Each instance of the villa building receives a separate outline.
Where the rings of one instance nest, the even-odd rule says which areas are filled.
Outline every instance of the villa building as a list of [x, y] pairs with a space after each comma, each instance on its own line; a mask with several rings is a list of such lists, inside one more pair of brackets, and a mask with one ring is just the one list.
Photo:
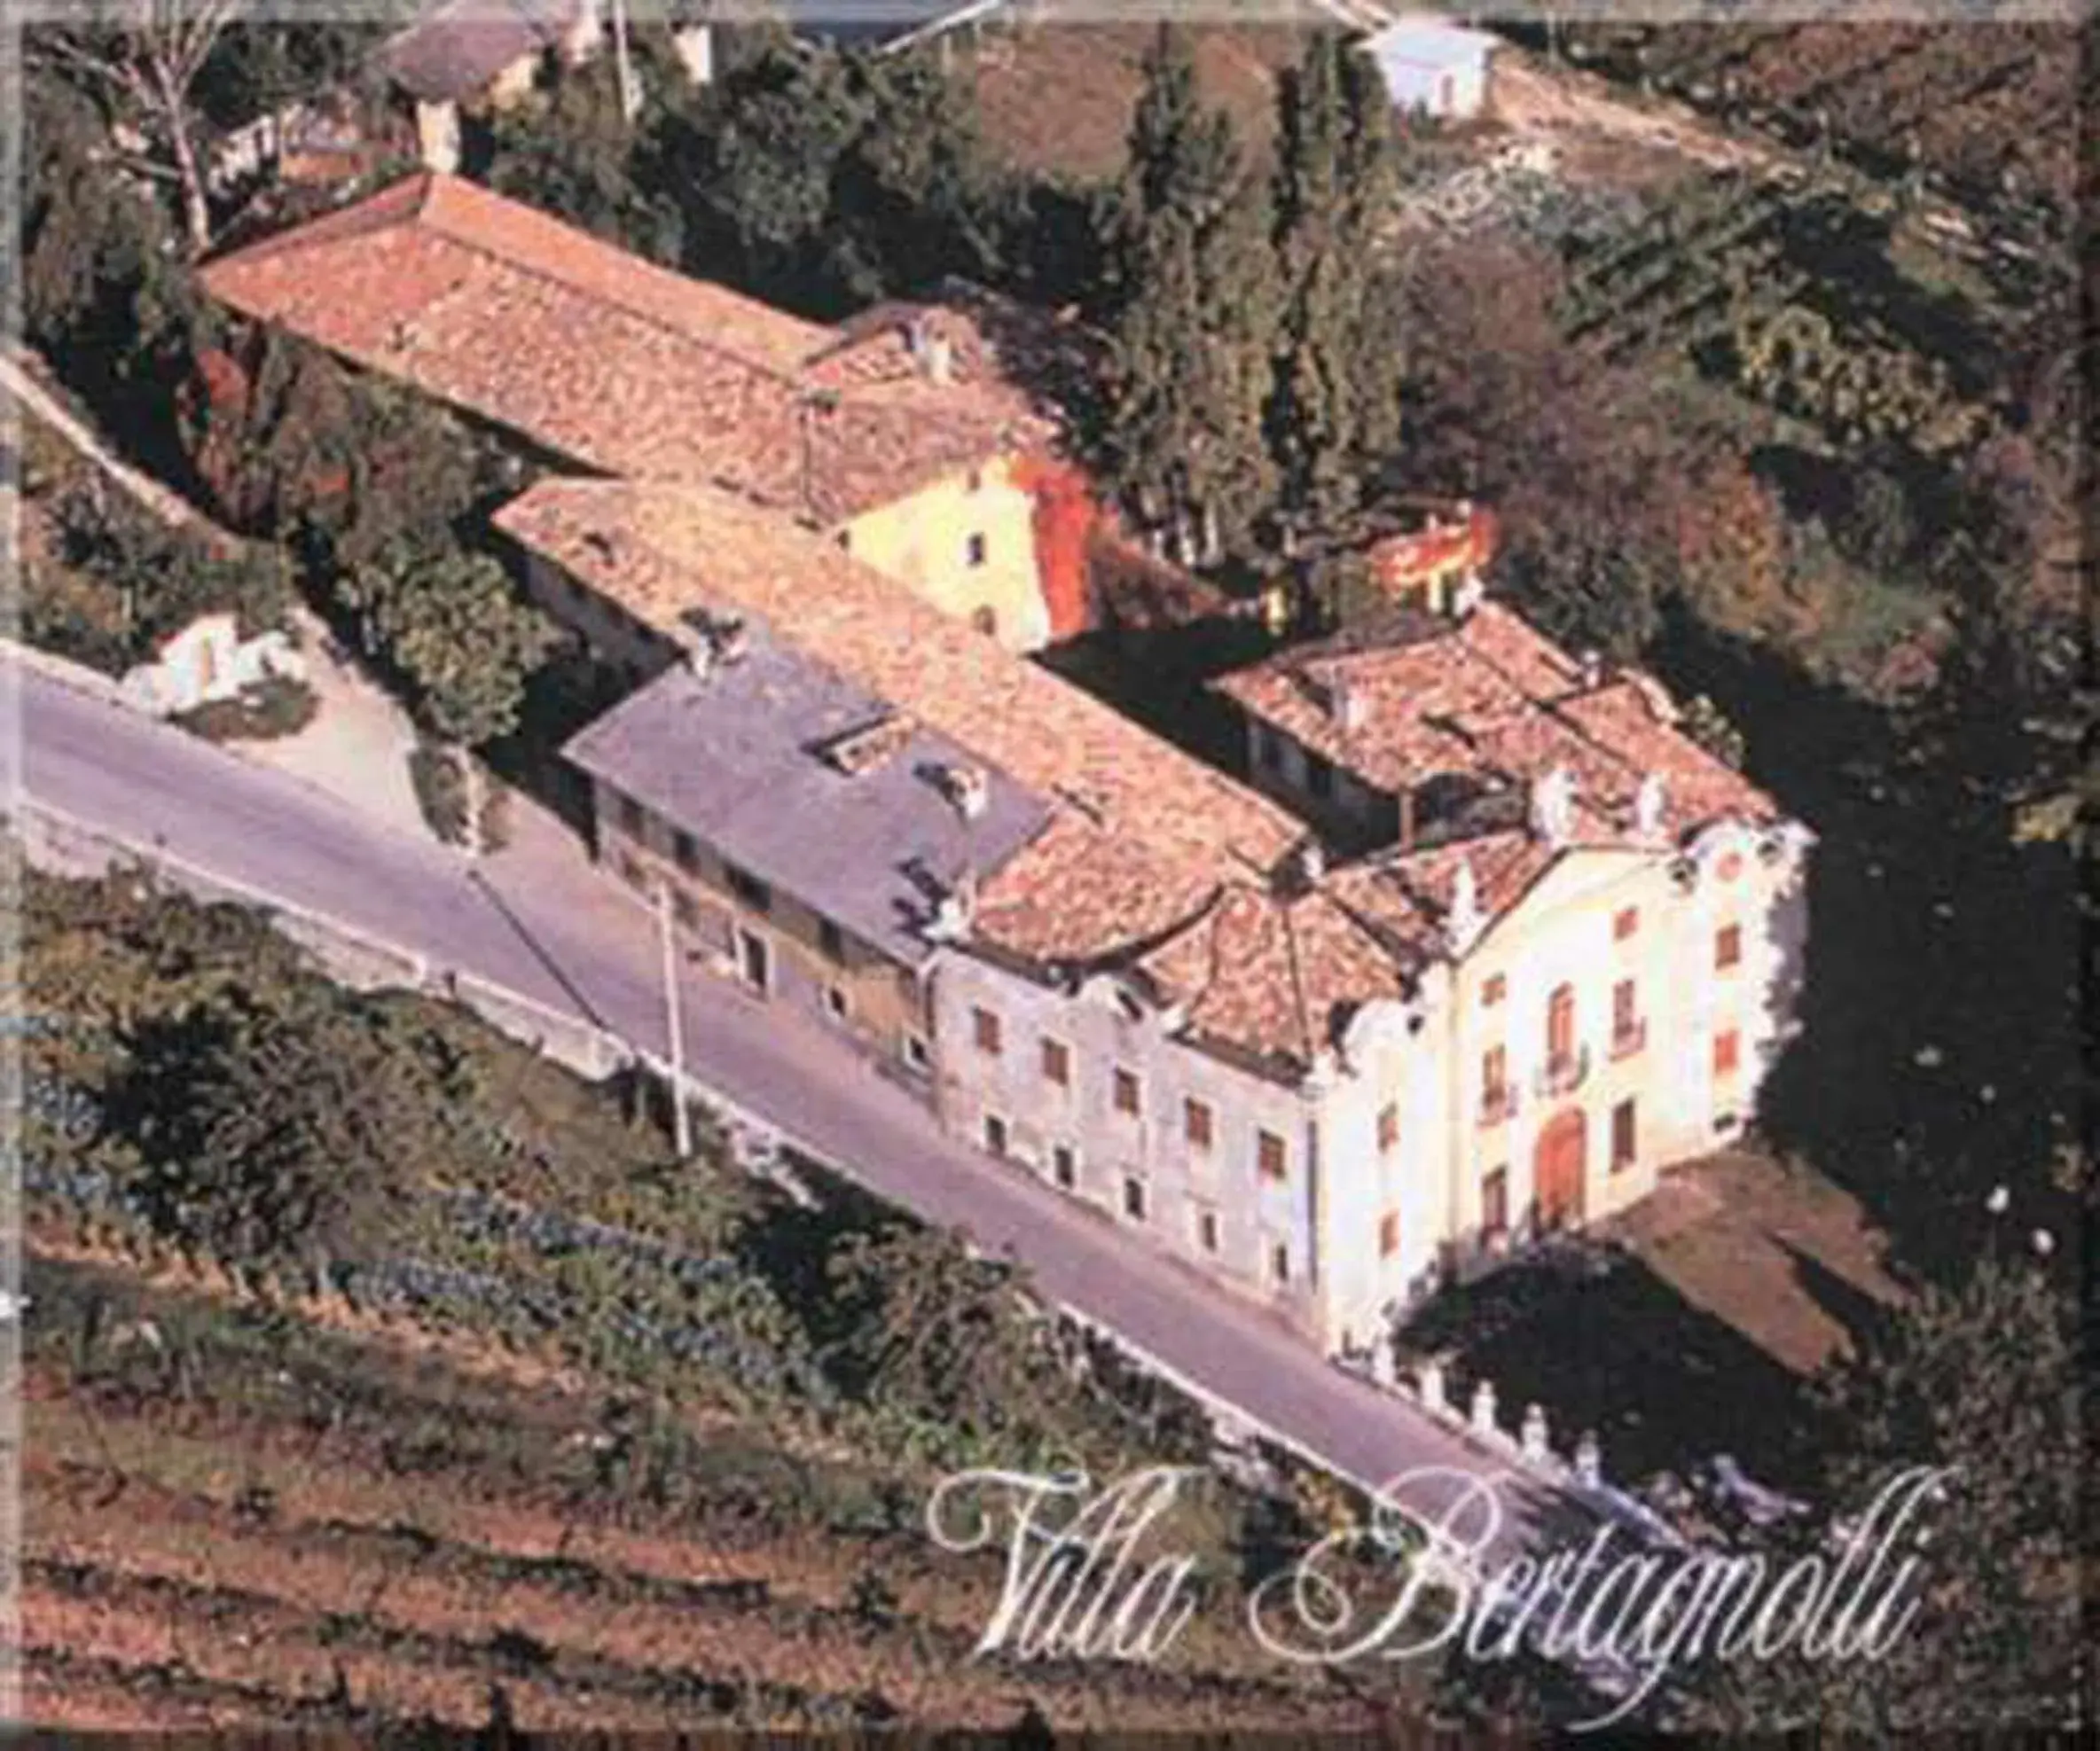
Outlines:
[[1474, 564], [1493, 540], [1484, 512], [1405, 527], [1375, 569], [1391, 607], [1322, 642], [1288, 645], [1213, 684], [1245, 731], [1245, 778], [1193, 758], [1023, 655], [1084, 617], [1055, 578], [1093, 544], [1044, 510], [1065, 492], [1054, 409], [1015, 389], [1009, 353], [968, 315], [894, 306], [828, 330], [646, 265], [468, 185], [425, 177], [209, 269], [220, 297], [522, 433], [577, 469], [535, 485], [497, 513], [541, 606], [634, 684], [567, 750], [592, 786], [599, 856], [612, 873], [666, 905], [695, 952], [756, 995], [836, 1031], [1006, 1171], [1030, 1172], [1339, 1350], [1363, 1347], [1446, 1274], [1636, 1202], [1666, 1167], [1737, 1134], [1790, 1032], [1805, 948], [1806, 831], [1682, 732], [1668, 694], [1647, 674], [1563, 652], [1485, 592]]
[[807, 322], [721, 286], [673, 273], [460, 178], [424, 172], [333, 214], [226, 254], [204, 269], [205, 287], [230, 309], [312, 341], [358, 366], [397, 379], [516, 435], [584, 474], [719, 485], [863, 557], [883, 574], [1015, 650], [1032, 650], [1081, 629], [1090, 614], [1082, 582], [1054, 550], [1062, 501], [1075, 485], [1060, 461], [1055, 410], [1007, 361], [1041, 346], [990, 293], [965, 304], [886, 305], [835, 328]]

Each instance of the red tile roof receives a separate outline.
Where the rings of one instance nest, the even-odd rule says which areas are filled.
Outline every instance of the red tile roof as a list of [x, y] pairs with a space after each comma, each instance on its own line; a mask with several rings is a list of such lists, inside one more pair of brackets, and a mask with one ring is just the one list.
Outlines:
[[669, 633], [695, 608], [746, 616], [1058, 805], [1053, 827], [982, 888], [977, 935], [1030, 961], [1081, 963], [1132, 952], [1200, 913], [1225, 881], [1271, 872], [1303, 834], [1281, 808], [1161, 740], [1097, 700], [901, 589], [832, 543], [717, 489], [551, 479], [498, 512], [497, 526], [647, 623]]
[[1653, 677], [1622, 668], [1586, 687], [1582, 664], [1499, 604], [1486, 601], [1461, 620], [1434, 621], [1417, 616], [1395, 620], [1391, 637], [1360, 634], [1289, 651], [1214, 684], [1228, 699], [1378, 791], [1394, 795], [1442, 775], [1468, 775], [1522, 786], [1563, 767], [1574, 781], [1578, 840], [1611, 843], [1630, 827], [1636, 792], [1649, 772], [1662, 780], [1670, 826], [1685, 833], [1725, 815], [1762, 822], [1778, 817], [1772, 799], [1676, 730], [1674, 707]]
[[[721, 286], [670, 272], [526, 206], [457, 178], [424, 172], [348, 208], [224, 256], [204, 269], [206, 289], [236, 311], [280, 325], [366, 368], [397, 377], [595, 470], [626, 477], [719, 483], [825, 528], [993, 457], [1050, 442], [1055, 428], [991, 374], [988, 348], [953, 382], [844, 369], [841, 350], [854, 336], [806, 322]], [[882, 330], [862, 325], [857, 345], [879, 351]]]

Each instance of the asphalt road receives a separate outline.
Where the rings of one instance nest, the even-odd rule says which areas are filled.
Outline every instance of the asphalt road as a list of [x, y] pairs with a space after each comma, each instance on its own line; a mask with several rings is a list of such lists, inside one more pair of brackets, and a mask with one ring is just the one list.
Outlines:
[[[656, 937], [650, 916], [571, 845], [541, 835], [471, 872], [455, 853], [388, 830], [303, 783], [16, 667], [0, 656], [0, 696], [19, 687], [20, 732], [11, 762], [27, 794], [106, 831], [145, 840], [225, 876], [595, 1022], [660, 1055], [666, 1049]], [[1452, 1467], [1474, 1477], [1507, 1474], [1508, 1458], [1331, 1365], [1264, 1310], [1206, 1283], [1103, 1217], [1075, 1206], [1019, 1169], [1000, 1165], [941, 1136], [926, 1110], [821, 1032], [696, 972], [684, 983], [686, 1067], [696, 1080], [769, 1121], [874, 1192], [1025, 1263], [1041, 1292], [1116, 1333], [1171, 1374], [1360, 1481], [1380, 1482], [1422, 1467]], [[1497, 1488], [1508, 1518], [1493, 1554], [1585, 1537], [1595, 1523], [1584, 1508], [1529, 1479], [1506, 1478]], [[1452, 1499], [1456, 1485], [1430, 1480], [1400, 1493], [1406, 1505], [1432, 1518]]]

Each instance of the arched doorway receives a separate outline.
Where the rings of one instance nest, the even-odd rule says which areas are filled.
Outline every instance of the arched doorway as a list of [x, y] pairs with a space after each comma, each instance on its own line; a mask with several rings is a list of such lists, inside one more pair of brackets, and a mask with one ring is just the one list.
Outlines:
[[1543, 1128], [1537, 1141], [1534, 1156], [1534, 1194], [1540, 1226], [1548, 1231], [1573, 1226], [1582, 1221], [1587, 1137], [1584, 1114], [1578, 1108], [1561, 1113]]

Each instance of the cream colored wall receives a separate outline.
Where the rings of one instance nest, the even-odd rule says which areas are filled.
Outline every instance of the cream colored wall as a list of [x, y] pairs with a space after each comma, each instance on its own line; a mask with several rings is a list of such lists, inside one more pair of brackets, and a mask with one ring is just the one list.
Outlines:
[[[1094, 978], [1075, 994], [1024, 977], [963, 950], [944, 953], [932, 974], [939, 1114], [944, 1130], [982, 1149], [988, 1116], [1006, 1123], [1009, 1166], [1031, 1171], [1055, 1186], [1054, 1149], [1072, 1150], [1077, 1181], [1068, 1194], [1215, 1278], [1269, 1305], [1309, 1333], [1322, 1330], [1322, 1263], [1312, 1222], [1324, 1185], [1322, 1109], [1297, 1090], [1176, 1038], [1171, 1016], [1142, 1006], [1132, 1013], [1108, 979]], [[1212, 1109], [1212, 1145], [1203, 1151], [1187, 1141], [1183, 1103], [1192, 1096]], [[1266, 1130], [1285, 1141], [1286, 1176], [1273, 1181], [1258, 1172], [1258, 1135]], [[1040, 1044], [1046, 1035], [1070, 1051], [1070, 1082], [1062, 1086], [1044, 1075]], [[1141, 1110], [1134, 1116], [1115, 1107], [1112, 1075], [1120, 1067], [1139, 1077]], [[995, 1057], [978, 1049], [972, 1014], [979, 1006], [999, 1017], [1001, 1050]], [[1126, 1216], [1122, 1200], [1127, 1177], [1143, 1185], [1147, 1209], [1141, 1221]], [[1219, 1246], [1213, 1253], [1200, 1241], [1204, 1212], [1217, 1217]], [[1276, 1247], [1285, 1247], [1289, 1277], [1279, 1284], [1272, 1267]]]
[[[1724, 826], [1687, 857], [1621, 851], [1578, 851], [1550, 871], [1527, 902], [1502, 919], [1458, 965], [1451, 1025], [1449, 1195], [1454, 1238], [1469, 1244], [1480, 1225], [1483, 1180], [1496, 1166], [1507, 1167], [1512, 1227], [1532, 1207], [1537, 1142], [1547, 1123], [1571, 1108], [1585, 1114], [1584, 1221], [1595, 1222], [1651, 1192], [1662, 1168], [1724, 1145], [1754, 1114], [1757, 1088], [1790, 1027], [1806, 930], [1804, 859], [1794, 841], [1775, 859], [1759, 853], [1760, 835]], [[1579, 1083], [1556, 1096], [1542, 1089], [1550, 995], [1563, 981], [1575, 992], [1575, 1045], [1588, 1059]], [[1501, 1044], [1518, 1106], [1509, 1119], [1481, 1124], [1483, 1056]], [[1619, 980], [1632, 979], [1645, 1039], [1636, 1051], [1613, 1054], [1613, 989]], [[1635, 1161], [1623, 1170], [1610, 1168], [1612, 1109], [1626, 1098], [1635, 1101]], [[1732, 971], [1715, 969], [1715, 934], [1729, 922], [1742, 926], [1743, 960]], [[1712, 1058], [1714, 1037], [1732, 1027], [1741, 1040], [1738, 1070], [1717, 1078]], [[1615, 939], [1614, 918], [1629, 906], [1640, 914], [1634, 935]], [[1508, 991], [1500, 1005], [1484, 1004], [1485, 987], [1500, 973]]]
[[[1051, 627], [1035, 558], [1032, 498], [1015, 480], [1012, 463], [1000, 459], [971, 474], [957, 474], [897, 502], [865, 513], [835, 532], [856, 558], [905, 586], [949, 614], [967, 621], [981, 608], [992, 610], [1000, 643], [1014, 651], [1032, 651], [1049, 642]], [[974, 567], [968, 562], [970, 535], [985, 537], [985, 563]]]

